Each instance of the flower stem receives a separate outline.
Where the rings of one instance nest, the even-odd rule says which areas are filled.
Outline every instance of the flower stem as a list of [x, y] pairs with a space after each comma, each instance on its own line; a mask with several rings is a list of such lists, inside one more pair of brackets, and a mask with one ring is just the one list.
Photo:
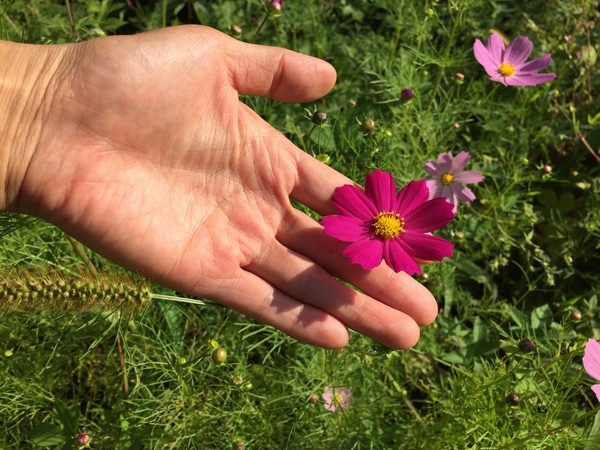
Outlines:
[[251, 43], [255, 43], [257, 37], [259, 33], [269, 18], [270, 14], [268, 12], [256, 30], [253, 37], [251, 41]]

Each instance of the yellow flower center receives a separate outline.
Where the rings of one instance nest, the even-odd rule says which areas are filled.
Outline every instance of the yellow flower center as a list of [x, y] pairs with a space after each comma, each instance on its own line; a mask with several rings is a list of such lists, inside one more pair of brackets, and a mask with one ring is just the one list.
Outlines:
[[375, 217], [373, 221], [373, 226], [375, 234], [386, 239], [395, 238], [401, 233], [404, 232], [405, 221], [398, 215], [391, 212], [382, 212]]
[[446, 173], [442, 175], [441, 180], [444, 185], [448, 185], [452, 183], [453, 179], [454, 178], [452, 174], [448, 173]]
[[498, 72], [503, 76], [508, 77], [512, 76], [514, 74], [516, 70], [514, 65], [508, 62], [502, 62], [498, 68]]

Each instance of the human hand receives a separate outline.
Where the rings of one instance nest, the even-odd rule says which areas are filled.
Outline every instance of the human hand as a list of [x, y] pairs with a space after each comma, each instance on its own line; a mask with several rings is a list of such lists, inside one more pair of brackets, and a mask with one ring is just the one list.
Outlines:
[[[300, 341], [328, 348], [344, 347], [349, 338], [347, 326], [392, 348], [408, 348], [418, 341], [419, 327], [434, 321], [438, 306], [428, 290], [404, 273], [396, 274], [384, 264], [367, 272], [342, 257], [343, 244], [325, 235], [319, 223], [291, 206], [290, 196], [322, 215], [336, 213], [330, 199], [335, 188], [352, 181], [303, 152], [237, 99], [240, 94], [258, 95], [288, 102], [307, 102], [325, 95], [335, 82], [335, 70], [323, 61], [282, 49], [241, 43], [215, 30], [198, 26], [185, 26], [128, 36], [116, 36], [50, 49], [61, 54], [32, 129], [38, 130], [18, 175], [13, 175], [19, 184], [16, 210], [49, 220], [102, 255], [169, 288], [216, 301], [281, 330]], [[362, 291], [355, 291], [333, 277], [343, 278]]]

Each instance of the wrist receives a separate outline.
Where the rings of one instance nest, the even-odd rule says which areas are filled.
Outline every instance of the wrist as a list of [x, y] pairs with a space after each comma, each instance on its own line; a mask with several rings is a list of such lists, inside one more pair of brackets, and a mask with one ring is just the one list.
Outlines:
[[58, 76], [68, 46], [44, 46], [0, 41], [0, 124], [2, 128], [2, 138], [0, 142], [0, 179], [4, 181], [3, 189], [0, 189], [0, 211], [19, 212], [21, 208], [21, 188], [30, 160], [40, 144], [40, 139], [44, 124], [49, 116], [55, 102]]

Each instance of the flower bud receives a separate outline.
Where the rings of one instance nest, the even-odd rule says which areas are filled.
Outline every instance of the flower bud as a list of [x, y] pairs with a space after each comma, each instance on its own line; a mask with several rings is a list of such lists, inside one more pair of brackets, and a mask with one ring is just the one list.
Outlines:
[[316, 159], [325, 164], [330, 164], [331, 162], [331, 157], [327, 154], [319, 154], [315, 156]]
[[371, 118], [365, 118], [362, 122], [361, 126], [362, 130], [366, 133], [369, 133], [373, 131], [375, 127], [375, 121]]
[[319, 396], [315, 393], [311, 393], [308, 399], [308, 402], [313, 405], [318, 403], [319, 401]]
[[270, 10], [276, 13], [280, 13], [283, 7], [283, 0], [268, 0], [268, 1], [267, 5]]
[[177, 359], [177, 365], [181, 367], [183, 367], [187, 365], [187, 359], [185, 357], [181, 356], [178, 358]]
[[523, 339], [518, 345], [519, 349], [523, 352], [526, 353], [530, 353], [536, 350], [536, 344], [530, 339]]
[[232, 24], [230, 30], [231, 28], [231, 33], [235, 36], [240, 36], [242, 33], [242, 29], [239, 25], [235, 24]]
[[580, 321], [582, 318], [582, 313], [576, 310], [571, 312], [571, 316], [572, 320], [576, 321]]
[[317, 125], [321, 125], [325, 123], [327, 120], [327, 115], [324, 111], [316, 110], [313, 115], [311, 119], [313, 123]]
[[520, 400], [517, 394], [515, 393], [511, 393], [506, 397], [506, 401], [509, 405], [513, 406], [517, 406], [520, 404]]
[[78, 445], [81, 446], [86, 446], [90, 441], [91, 440], [90, 437], [87, 433], [81, 433], [77, 435], [76, 440]]
[[411, 100], [414, 96], [414, 90], [410, 88], [405, 88], [401, 90], [401, 92], [400, 96], [402, 101], [407, 102]]
[[219, 347], [213, 351], [212, 356], [213, 361], [217, 364], [222, 364], [226, 362], [228, 354], [226, 349], [222, 347]]
[[456, 73], [455, 74], [455, 79], [457, 83], [461, 84], [464, 82], [465, 76], [463, 73], [458, 72]]

